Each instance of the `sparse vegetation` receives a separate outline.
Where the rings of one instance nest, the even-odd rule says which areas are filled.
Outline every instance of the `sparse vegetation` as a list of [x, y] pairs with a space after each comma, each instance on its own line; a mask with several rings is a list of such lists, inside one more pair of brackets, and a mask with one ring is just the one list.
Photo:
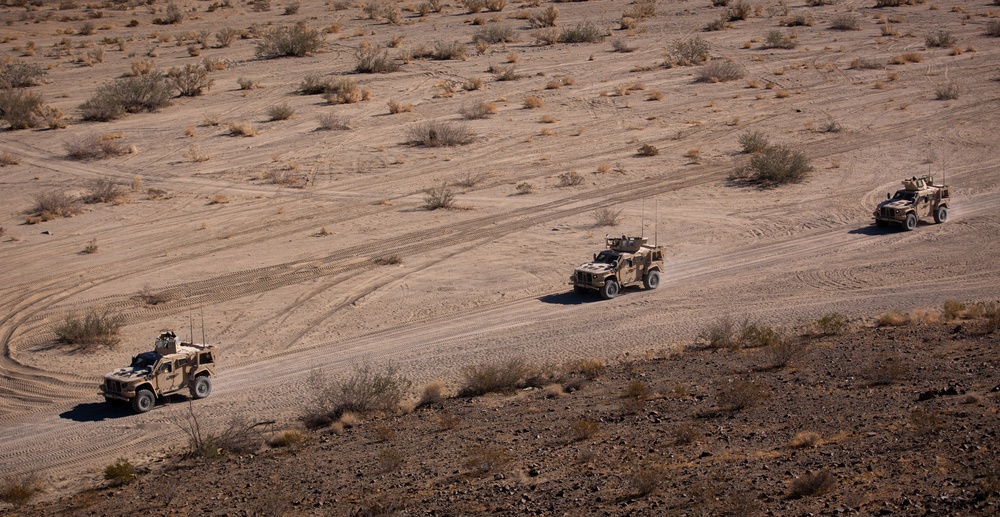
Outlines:
[[756, 130], [751, 130], [743, 133], [738, 137], [742, 152], [748, 154], [752, 154], [764, 151], [769, 146], [769, 137], [763, 132]]
[[20, 507], [27, 503], [36, 495], [41, 492], [44, 485], [40, 476], [36, 473], [29, 473], [20, 475], [9, 475], [5, 477], [0, 482], [0, 501], [10, 504], [16, 507]]
[[323, 36], [319, 30], [309, 28], [303, 21], [291, 26], [284, 26], [272, 28], [264, 33], [255, 49], [256, 56], [260, 58], [303, 57], [317, 52], [324, 42]]
[[347, 117], [334, 113], [325, 113], [318, 116], [319, 129], [328, 130], [347, 130], [351, 129], [351, 125], [350, 121]]
[[789, 494], [790, 499], [821, 495], [830, 491], [836, 486], [836, 477], [828, 471], [823, 470], [806, 474], [792, 481]]
[[516, 41], [515, 33], [513, 28], [505, 24], [495, 24], [480, 27], [473, 33], [473, 42], [481, 41], [489, 44], [508, 43]]
[[173, 93], [173, 87], [168, 82], [166, 77], [158, 73], [151, 73], [143, 75], [116, 79], [100, 86], [92, 97], [80, 106], [82, 120], [105, 121], [114, 120], [122, 117], [127, 113], [135, 113], [147, 111], [152, 112], [170, 105], [170, 99]]
[[413, 106], [411, 103], [399, 102], [394, 99], [390, 99], [387, 102], [387, 106], [390, 114], [395, 114], [413, 111]]
[[536, 109], [544, 107], [544, 102], [540, 97], [536, 96], [527, 96], [523, 102], [524, 108], [529, 109]]
[[462, 397], [472, 397], [497, 392], [508, 392], [524, 387], [527, 379], [532, 373], [530, 366], [524, 359], [516, 357], [510, 359], [493, 361], [467, 367], [463, 372], [463, 380], [458, 395]]
[[454, 207], [454, 199], [455, 195], [453, 191], [447, 187], [447, 184], [443, 184], [439, 187], [433, 187], [426, 190], [424, 198], [424, 208], [428, 210], [446, 209]]
[[825, 315], [813, 323], [817, 333], [824, 336], [830, 336], [839, 334], [848, 328], [849, 324], [849, 319], [845, 315], [838, 313], [831, 313]]
[[754, 183], [766, 187], [773, 187], [790, 183], [797, 183], [803, 181], [808, 173], [813, 170], [806, 155], [801, 151], [794, 150], [784, 145], [773, 145], [752, 156], [747, 164], [736, 168], [730, 175], [730, 179]]
[[558, 176], [559, 180], [559, 187], [566, 187], [580, 185], [583, 181], [583, 177], [575, 171], [567, 171], [569, 172], [562, 173]]
[[944, 30], [939, 30], [925, 37], [925, 42], [928, 47], [950, 47], [955, 46], [957, 42], [957, 38], [949, 32]]
[[764, 353], [767, 363], [767, 367], [774, 369], [779, 369], [784, 368], [792, 363], [801, 359], [808, 353], [808, 347], [806, 343], [791, 336], [778, 334], [776, 338], [769, 343], [764, 348]]
[[989, 21], [986, 26], [985, 35], [993, 37], [1000, 37], [1000, 20], [995, 19]]
[[42, 120], [44, 107], [43, 100], [40, 94], [17, 88], [19, 89], [10, 89], [0, 90], [0, 119], [7, 123], [11, 129], [16, 130], [33, 128], [38, 126]]
[[362, 415], [377, 413], [390, 413], [398, 409], [401, 403], [410, 391], [411, 381], [399, 372], [398, 368], [391, 364], [376, 367], [367, 363], [354, 365], [350, 374], [334, 378], [327, 377], [320, 371], [313, 371], [307, 382], [313, 397], [306, 409], [305, 422], [310, 426], [327, 425], [347, 412]]
[[710, 46], [708, 42], [700, 37], [696, 36], [688, 39], [675, 42], [672, 46], [670, 54], [671, 60], [671, 64], [683, 66], [697, 65], [705, 62], [709, 59]]
[[35, 86], [41, 83], [42, 78], [47, 72], [41, 65], [16, 60], [9, 62], [4, 62], [0, 63], [0, 89], [21, 88]]
[[128, 153], [128, 148], [122, 141], [119, 134], [95, 134], [91, 133], [78, 136], [65, 142], [64, 146], [67, 152], [67, 157], [78, 160], [103, 159], [123, 155]]
[[112, 202], [124, 195], [124, 190], [123, 185], [113, 178], [103, 177], [92, 180], [89, 185], [89, 192], [83, 197], [84, 203], [107, 203]]
[[495, 103], [487, 101], [481, 101], [470, 106], [464, 105], [460, 108], [460, 114], [463, 118], [471, 120], [484, 119], [489, 117], [497, 112], [497, 107]]
[[99, 346], [113, 347], [120, 342], [120, 331], [124, 324], [124, 318], [105, 309], [91, 308], [82, 317], [78, 315], [69, 315], [61, 323], [56, 325], [53, 329], [58, 341], [62, 343], [75, 346], [77, 350], [86, 351], [92, 350]]
[[407, 131], [411, 143], [428, 147], [446, 147], [470, 144], [475, 137], [469, 128], [464, 125], [442, 121], [430, 121], [410, 126]]
[[651, 144], [644, 144], [637, 149], [637, 155], [646, 157], [657, 156], [659, 153], [659, 149]]
[[729, 383], [721, 388], [718, 393], [719, 405], [719, 409], [726, 412], [734, 413], [757, 405], [770, 396], [761, 384], [748, 381], [738, 380]]
[[935, 98], [938, 100], [953, 100], [958, 99], [960, 93], [960, 89], [957, 83], [953, 81], [949, 81], [935, 87]]
[[560, 32], [559, 38], [559, 42], [564, 43], [591, 43], [602, 42], [608, 35], [607, 30], [600, 28], [591, 22], [586, 22], [577, 24], [572, 27], [564, 29]]
[[386, 49], [376, 46], [366, 45], [362, 45], [355, 53], [356, 62], [355, 71], [361, 73], [389, 73], [401, 70], [401, 65], [395, 58], [391, 57]]
[[275, 105], [268, 108], [267, 113], [271, 121], [289, 120], [294, 114], [295, 110], [286, 103]]
[[595, 210], [592, 214], [595, 226], [600, 227], [613, 226], [617, 226], [620, 220], [623, 209], [616, 209], [609, 207], [603, 207]]
[[794, 40], [790, 37], [785, 35], [781, 30], [772, 30], [767, 33], [763, 46], [766, 49], [774, 48], [789, 49], [795, 48], [796, 44]]
[[697, 77], [697, 81], [702, 82], [725, 82], [739, 79], [745, 76], [745, 71], [742, 66], [735, 62], [727, 60], [714, 60], [700, 68]]
[[207, 76], [209, 72], [203, 65], [188, 64], [180, 68], [172, 68], [168, 71], [167, 76], [169, 83], [178, 91], [180, 96], [186, 96], [190, 97], [202, 95], [203, 92], [210, 89], [215, 81]]
[[831, 29], [845, 31], [849, 30], [853, 31], [861, 29], [861, 19], [856, 13], [843, 13], [833, 17], [831, 21]]
[[138, 478], [134, 467], [127, 459], [119, 457], [116, 462], [105, 467], [103, 474], [104, 479], [112, 486], [120, 486], [130, 484]]

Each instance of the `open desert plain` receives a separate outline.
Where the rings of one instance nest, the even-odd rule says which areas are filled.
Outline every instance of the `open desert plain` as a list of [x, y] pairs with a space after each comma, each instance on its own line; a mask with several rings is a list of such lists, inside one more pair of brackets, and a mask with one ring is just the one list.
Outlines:
[[[108, 515], [502, 515], [917, 514], [997, 515], [1000, 382], [1000, 0], [589, 0], [325, 0], [0, 0], [0, 442], [0, 513]], [[107, 404], [97, 391], [105, 373], [127, 364], [165, 329], [216, 345], [219, 369], [211, 396], [189, 403], [185, 390], [141, 414]], [[573, 292], [569, 274], [603, 248], [606, 236], [643, 236], [667, 250], [659, 288], [627, 287], [613, 300]], [[906, 178], [926, 175], [951, 188], [947, 222], [925, 218], [912, 230], [874, 225], [873, 209]], [[56, 330], [87, 317], [114, 327], [105, 343], [66, 342]], [[775, 182], [754, 177], [754, 164], [791, 173]], [[365, 387], [391, 404], [351, 405]]]

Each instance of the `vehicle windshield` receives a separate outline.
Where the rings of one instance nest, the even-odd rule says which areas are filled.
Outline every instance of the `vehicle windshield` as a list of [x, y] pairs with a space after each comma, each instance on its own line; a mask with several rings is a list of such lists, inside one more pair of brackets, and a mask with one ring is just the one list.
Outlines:
[[895, 192], [893, 199], [898, 200], [902, 199], [903, 200], [908, 200], [912, 201], [915, 197], [916, 193], [917, 192], [902, 190]]
[[601, 263], [612, 264], [616, 264], [620, 255], [612, 251], [606, 250], [599, 253], [595, 259], [595, 262]]
[[138, 355], [133, 358], [131, 366], [138, 369], [144, 369], [148, 367], [154, 366], [157, 361], [161, 356], [154, 352], [145, 352]]

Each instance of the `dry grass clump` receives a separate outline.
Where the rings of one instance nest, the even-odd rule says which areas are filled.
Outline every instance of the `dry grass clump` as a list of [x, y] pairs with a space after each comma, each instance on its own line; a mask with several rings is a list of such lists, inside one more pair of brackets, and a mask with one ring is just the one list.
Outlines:
[[625, 40], [621, 38], [614, 38], [611, 43], [612, 49], [617, 52], [625, 53], [629, 53], [633, 52], [638, 49], [638, 47], [632, 46]]
[[7, 152], [0, 152], [0, 167], [18, 165], [20, 162], [19, 158], [12, 154]]
[[673, 65], [688, 66], [701, 64], [708, 60], [710, 49], [709, 43], [701, 37], [696, 36], [688, 39], [678, 41], [673, 44], [670, 53], [670, 63]]
[[528, 20], [533, 27], [556, 27], [556, 21], [559, 15], [559, 9], [551, 5], [544, 9], [531, 13], [531, 16]]
[[129, 152], [129, 148], [122, 142], [120, 133], [100, 134], [94, 134], [90, 134], [80, 135], [64, 143], [64, 147], [67, 152], [67, 156], [72, 159], [82, 160], [95, 159], [103, 159], [126, 154]]
[[42, 78], [47, 72], [41, 65], [17, 60], [15, 61], [0, 63], [0, 89], [22, 88], [26, 87], [35, 86], [41, 83]]
[[851, 69], [861, 70], [880, 69], [884, 67], [880, 62], [874, 59], [868, 58], [855, 58], [850, 64]]
[[935, 98], [938, 100], [954, 100], [958, 98], [961, 90], [957, 83], [953, 81], [946, 82], [935, 87]]
[[82, 317], [78, 315], [69, 315], [61, 323], [56, 325], [53, 330], [59, 342], [75, 346], [77, 350], [86, 351], [92, 350], [99, 346], [113, 347], [120, 342], [120, 331], [124, 324], [124, 316], [112, 314], [108, 311], [91, 307]]
[[527, 182], [519, 182], [515, 187], [515, 191], [517, 195], [526, 195], [532, 193], [534, 189], [534, 187], [531, 183]]
[[762, 385], [754, 382], [739, 380], [730, 383], [719, 389], [718, 396], [720, 410], [731, 413], [737, 412], [757, 405], [768, 398], [769, 394]]
[[945, 30], [939, 30], [925, 37], [925, 42], [928, 47], [951, 47], [955, 46], [957, 42], [957, 38], [949, 32]]
[[603, 207], [593, 211], [592, 215], [594, 219], [594, 225], [598, 227], [617, 226], [619, 223], [623, 209], [616, 209], [609, 207]]
[[772, 30], [767, 33], [763, 44], [763, 48], [768, 49], [773, 48], [790, 49], [795, 48], [796, 43], [792, 37], [785, 35], [781, 30]]
[[410, 380], [399, 372], [398, 368], [391, 364], [378, 367], [365, 363], [354, 366], [349, 374], [337, 377], [328, 377], [318, 370], [313, 371], [307, 381], [312, 398], [308, 404], [303, 418], [307, 425], [314, 426], [328, 425], [348, 412], [363, 415], [375, 413], [389, 413], [397, 410], [409, 391], [411, 384]]
[[508, 65], [496, 65], [492, 66], [490, 72], [494, 73], [495, 80], [500, 81], [513, 81], [521, 78], [522, 77], [517, 71], [517, 67], [513, 63]]
[[830, 28], [834, 30], [840, 30], [844, 31], [849, 30], [861, 30], [861, 19], [856, 13], [845, 13], [834, 16], [831, 20], [831, 24]]
[[236, 136], [253, 137], [257, 135], [257, 132], [252, 122], [246, 121], [234, 121], [229, 123], [229, 135]]
[[730, 175], [730, 179], [736, 181], [744, 181], [766, 187], [773, 187], [790, 183], [798, 183], [804, 180], [806, 176], [813, 168], [804, 152], [792, 149], [784, 145], [772, 145], [753, 155], [748, 163], [735, 169]]
[[390, 254], [376, 257], [371, 261], [379, 266], [396, 265], [401, 264], [403, 260], [401, 256], [397, 254]]
[[992, 37], [1000, 37], [1000, 20], [995, 19], [988, 22], [984, 34]]
[[40, 94], [17, 88], [0, 90], [0, 120], [6, 122], [11, 130], [27, 129], [37, 127], [43, 118], [43, 113], [46, 107]]
[[267, 113], [271, 121], [289, 120], [294, 114], [295, 110], [286, 103], [276, 105], [272, 106], [267, 109]]
[[327, 82], [324, 87], [323, 97], [328, 103], [335, 104], [350, 104], [370, 100], [372, 95], [369, 89], [359, 87], [354, 79], [350, 78], [343, 77]]
[[231, 201], [229, 197], [223, 194], [215, 194], [209, 197], [209, 205], [216, 205], [227, 204]]
[[394, 58], [390, 56], [387, 50], [377, 46], [366, 45], [362, 45], [355, 53], [356, 62], [355, 71], [361, 73], [388, 73], [395, 72], [401, 69], [401, 64]]
[[454, 203], [455, 195], [453, 191], [447, 187], [447, 184], [443, 184], [439, 187], [433, 187], [425, 190], [424, 203], [423, 207], [427, 210], [448, 209], [454, 207]]
[[474, 139], [473, 133], [467, 126], [443, 121], [429, 121], [411, 126], [406, 130], [412, 144], [428, 147], [446, 147], [470, 144]]
[[821, 495], [830, 491], [836, 486], [837, 482], [836, 477], [828, 471], [822, 470], [818, 472], [806, 474], [792, 481], [788, 497], [791, 499], [798, 499], [804, 497]]
[[877, 324], [880, 326], [900, 326], [908, 324], [910, 321], [909, 315], [901, 311], [893, 309], [882, 313], [877, 320]]
[[484, 119], [497, 113], [497, 105], [493, 102], [483, 101], [472, 105], [472, 106], [463, 105], [460, 109], [459, 114], [465, 119], [471, 120]]
[[764, 353], [767, 363], [767, 367], [771, 369], [781, 369], [786, 367], [790, 364], [801, 359], [808, 354], [808, 344], [793, 337], [779, 334], [775, 340], [764, 347]]
[[515, 33], [513, 28], [505, 24], [493, 24], [479, 27], [474, 33], [472, 38], [474, 42], [482, 41], [489, 44], [506, 43], [515, 42], [516, 38]]
[[437, 60], [465, 60], [467, 55], [467, 48], [466, 44], [460, 41], [454, 41], [450, 42], [436, 42], [432, 57]]
[[593, 438], [599, 432], [599, 423], [590, 420], [582, 419], [578, 419], [570, 422], [570, 430], [573, 441], [584, 441]]
[[434, 381], [424, 386], [421, 396], [416, 405], [416, 407], [423, 407], [438, 404], [444, 401], [447, 397], [445, 386], [443, 382], [438, 381]]
[[469, 397], [480, 396], [488, 393], [503, 392], [509, 392], [524, 387], [529, 376], [533, 373], [532, 369], [524, 359], [516, 357], [511, 359], [501, 360], [470, 366], [464, 369], [462, 383], [458, 393], [459, 397]]
[[524, 108], [529, 109], [536, 109], [544, 107], [544, 102], [540, 97], [536, 96], [529, 96], [525, 98], [523, 104]]
[[29, 473], [21, 475], [11, 475], [4, 477], [0, 484], [0, 501], [10, 504], [16, 507], [20, 507], [27, 503], [37, 494], [42, 491], [44, 485], [42, 480], [37, 473]]
[[275, 448], [290, 447], [297, 445], [305, 441], [305, 436], [299, 430], [287, 430], [274, 436], [268, 441], [268, 445]]
[[116, 487], [130, 484], [138, 478], [134, 466], [126, 459], [120, 457], [112, 464], [105, 467], [103, 474], [104, 479], [109, 482], [109, 485]]
[[542, 29], [533, 32], [532, 35], [534, 38], [536, 43], [543, 45], [552, 45], [559, 42], [560, 31], [553, 27]]
[[91, 181], [89, 185], [89, 192], [83, 197], [83, 201], [90, 204], [97, 203], [107, 203], [115, 201], [121, 198], [124, 194], [123, 186], [119, 182], [112, 178], [98, 178]]
[[303, 21], [291, 26], [282, 26], [273, 28], [263, 33], [255, 49], [255, 55], [260, 58], [299, 57], [313, 54], [322, 46], [324, 38], [319, 30], [309, 28]]
[[819, 335], [827, 336], [836, 335], [846, 330], [849, 325], [849, 319], [845, 315], [838, 313], [831, 313], [825, 315], [811, 324], [815, 328], [815, 332]]
[[470, 470], [470, 475], [481, 477], [494, 472], [505, 466], [513, 459], [510, 453], [498, 447], [492, 446], [482, 446], [476, 445], [471, 448], [463, 464], [464, 467]]
[[869, 386], [885, 386], [906, 378], [909, 373], [909, 368], [900, 355], [896, 353], [881, 353], [869, 359], [866, 363], [862, 365], [858, 375], [865, 380]]
[[151, 73], [146, 75], [119, 78], [104, 84], [99, 87], [93, 96], [80, 106], [82, 120], [105, 121], [113, 120], [123, 117], [126, 113], [151, 112], [170, 105], [170, 101], [174, 88], [163, 75], [156, 73]]
[[608, 31], [599, 27], [590, 21], [583, 23], [579, 23], [572, 27], [564, 29], [559, 33], [559, 42], [564, 43], [593, 43], [602, 42], [608, 35]]
[[659, 153], [659, 149], [651, 144], [644, 144], [638, 148], [636, 154], [639, 156], [648, 157], [657, 156]]
[[79, 212], [80, 208], [76, 199], [71, 197], [64, 192], [60, 191], [52, 191], [33, 195], [35, 203], [26, 213], [33, 215], [26, 220], [27, 223], [32, 224], [39, 222], [48, 221], [60, 217], [71, 217]]
[[663, 468], [649, 463], [643, 463], [638, 465], [633, 466], [623, 480], [631, 496], [638, 498], [645, 497], [655, 492], [663, 482], [666, 474]]
[[225, 48], [230, 47], [233, 42], [242, 35], [243, 31], [229, 27], [221, 29], [215, 34], [216, 40], [221, 48]]
[[474, 91], [482, 89], [485, 83], [484, 79], [480, 77], [471, 77], [473, 78], [468, 78], [463, 86], [464, 89], [468, 91]]
[[792, 439], [789, 444], [790, 447], [796, 449], [812, 447], [816, 446], [820, 442], [821, 437], [818, 433], [810, 431], [799, 431]]
[[186, 96], [190, 97], [202, 95], [204, 91], [210, 89], [214, 83], [214, 80], [208, 77], [208, 69], [202, 65], [189, 64], [179, 68], [175, 67], [170, 69], [167, 73], [168, 82], [177, 90], [180, 96]]
[[333, 113], [325, 113], [318, 116], [317, 118], [319, 125], [319, 129], [326, 130], [350, 130], [351, 126], [350, 119], [341, 115]]
[[714, 60], [706, 65], [702, 66], [695, 79], [700, 82], [725, 82], [742, 78], [745, 74], [745, 70], [742, 66], [735, 62], [727, 60]]
[[575, 171], [569, 171], [564, 173], [559, 174], [558, 178], [560, 187], [566, 187], [580, 185], [583, 181], [583, 177]]
[[755, 130], [750, 130], [741, 134], [738, 138], [743, 153], [752, 154], [764, 151], [769, 145], [769, 138], [764, 132]]
[[387, 102], [387, 106], [390, 114], [396, 114], [413, 111], [413, 106], [411, 103], [407, 103], [399, 102], [394, 99], [390, 99]]
[[923, 61], [923, 57], [919, 53], [913, 52], [909, 52], [896, 56], [894, 56], [888, 60], [890, 64], [900, 64], [915, 63], [919, 63]]

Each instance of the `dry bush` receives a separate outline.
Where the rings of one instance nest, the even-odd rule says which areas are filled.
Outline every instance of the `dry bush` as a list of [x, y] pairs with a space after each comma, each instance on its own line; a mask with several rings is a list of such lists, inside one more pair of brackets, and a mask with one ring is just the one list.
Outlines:
[[948, 82], [935, 87], [935, 98], [938, 100], [954, 100], [958, 98], [960, 93], [960, 88], [957, 83], [953, 81]]
[[451, 414], [448, 410], [444, 410], [439, 414], [434, 417], [435, 422], [437, 423], [441, 431], [456, 429], [461, 423], [461, 418], [457, 415]]
[[569, 171], [564, 173], [559, 174], [558, 178], [560, 187], [566, 187], [580, 185], [583, 181], [583, 177], [575, 171]]
[[519, 182], [515, 187], [515, 191], [517, 195], [526, 195], [532, 193], [535, 187], [530, 183], [526, 182]]
[[298, 0], [294, 0], [285, 3], [283, 11], [283, 15], [294, 15], [298, 13], [301, 4]]
[[291, 447], [299, 444], [305, 441], [305, 436], [299, 430], [287, 430], [274, 436], [268, 441], [268, 445], [275, 448], [286, 447]]
[[559, 15], [559, 9], [554, 6], [550, 6], [542, 10], [538, 11], [532, 13], [528, 21], [534, 27], [556, 27], [556, 21]]
[[334, 82], [332, 78], [327, 78], [314, 74], [309, 74], [304, 77], [299, 86], [298, 91], [303, 95], [314, 95], [323, 94], [334, 90]]
[[831, 24], [830, 28], [834, 30], [840, 30], [844, 31], [851, 30], [853, 31], [861, 29], [861, 19], [856, 13], [844, 13], [834, 16], [831, 20]]
[[813, 26], [815, 22], [811, 16], [799, 14], [799, 15], [790, 16], [786, 18], [782, 21], [782, 24], [787, 27], [808, 26]]
[[814, 447], [820, 442], [821, 436], [817, 433], [810, 431], [799, 431], [792, 439], [789, 444], [790, 447], [797, 449], [801, 448]]
[[523, 106], [527, 109], [532, 109], [543, 108], [544, 104], [543, 100], [537, 96], [529, 96], [524, 99]]
[[560, 32], [559, 38], [559, 42], [564, 43], [593, 43], [602, 42], [608, 35], [608, 30], [599, 27], [590, 21], [583, 23], [579, 23], [572, 27], [564, 29]]
[[798, 499], [804, 497], [821, 495], [830, 491], [836, 486], [837, 482], [836, 477], [825, 469], [818, 472], [806, 474], [792, 481], [788, 497], [791, 499]]
[[425, 190], [424, 203], [423, 207], [427, 210], [447, 209], [453, 207], [455, 195], [453, 191], [447, 187], [447, 184], [443, 184], [439, 187], [433, 187]]
[[718, 396], [720, 410], [732, 413], [737, 412], [755, 406], [770, 396], [762, 385], [757, 383], [739, 380], [730, 383], [719, 389]]
[[457, 185], [466, 188], [472, 188], [474, 187], [489, 177], [489, 173], [480, 171], [475, 172], [467, 172], [465, 176], [456, 182]]
[[723, 316], [707, 325], [698, 335], [695, 340], [696, 345], [714, 349], [730, 348], [734, 349], [738, 347], [739, 342], [736, 334], [737, 326], [731, 317], [727, 316]]
[[467, 79], [463, 87], [466, 91], [473, 91], [482, 89], [485, 82], [483, 78], [479, 77], [473, 77]]
[[741, 134], [738, 138], [743, 153], [750, 154], [761, 152], [765, 150], [769, 144], [769, 137], [763, 132], [755, 130], [750, 130]]
[[745, 74], [745, 70], [742, 66], [735, 62], [727, 60], [713, 60], [699, 69], [696, 80], [700, 82], [725, 82], [742, 78]]
[[416, 405], [418, 407], [423, 407], [431, 405], [439, 404], [444, 401], [447, 397], [444, 383], [438, 381], [434, 381], [425, 385], [420, 398]]
[[597, 379], [605, 370], [606, 364], [604, 360], [597, 358], [590, 358], [571, 361], [564, 365], [564, 371], [569, 374], [579, 374], [589, 380]]
[[769, 146], [762, 152], [753, 155], [748, 164], [736, 168], [730, 175], [730, 180], [740, 180], [766, 187], [773, 187], [790, 183], [798, 183], [804, 180], [806, 176], [813, 168], [805, 154], [801, 151], [794, 150], [784, 145]]
[[0, 167], [10, 166], [14, 165], [18, 165], [20, 162], [19, 158], [12, 154], [7, 152], [2, 152], [0, 155]]
[[481, 446], [477, 445], [472, 447], [466, 457], [463, 466], [471, 471], [470, 474], [474, 476], [483, 476], [494, 472], [505, 466], [513, 459], [511, 454], [505, 450], [494, 446]]
[[910, 52], [903, 54], [890, 58], [889, 63], [894, 64], [919, 63], [923, 61], [923, 57], [919, 53], [913, 52]]
[[871, 358], [862, 366], [859, 375], [866, 380], [869, 386], [885, 386], [906, 378], [909, 373], [909, 368], [901, 356], [895, 353], [883, 353]]
[[286, 103], [272, 106], [267, 109], [267, 113], [271, 121], [288, 120], [295, 114], [295, 110]]
[[42, 119], [44, 107], [42, 95], [17, 88], [0, 90], [0, 120], [6, 121], [10, 128], [14, 130], [32, 128], [37, 127]]
[[228, 126], [230, 135], [235, 136], [253, 137], [257, 135], [257, 131], [252, 123], [247, 121], [232, 121]]
[[527, 379], [532, 374], [532, 370], [528, 363], [522, 358], [513, 358], [465, 367], [463, 371], [463, 380], [458, 395], [462, 397], [472, 397], [497, 392], [509, 392], [524, 387]]
[[657, 0], [635, 0], [623, 11], [622, 18], [631, 18], [635, 20], [642, 20], [648, 18], [654, 17], [656, 13]]
[[487, 101], [483, 101], [470, 106], [463, 105], [460, 109], [459, 114], [465, 119], [474, 120], [487, 118], [492, 115], [497, 113], [497, 107], [495, 103]]
[[433, 58], [437, 60], [466, 60], [467, 48], [465, 43], [458, 41], [453, 41], [451, 42], [436, 42], [433, 53]]
[[69, 196], [65, 192], [59, 191], [54, 191], [34, 195], [34, 205], [26, 212], [34, 215], [37, 220], [34, 222], [46, 221], [60, 217], [70, 217], [80, 212], [80, 210], [77, 200]]
[[244, 77], [241, 77], [236, 80], [240, 90], [251, 90], [260, 88], [260, 84], [258, 80], [253, 79]]
[[753, 7], [748, 3], [741, 0], [735, 5], [727, 11], [727, 16], [729, 21], [739, 21], [746, 20], [753, 11]]
[[408, 378], [399, 373], [398, 368], [389, 363], [379, 368], [365, 363], [355, 365], [350, 374], [337, 378], [329, 378], [318, 370], [314, 370], [307, 381], [312, 397], [307, 406], [304, 419], [308, 425], [327, 425], [348, 412], [363, 415], [375, 413], [390, 413], [397, 410], [409, 391], [411, 383]]
[[230, 47], [233, 42], [241, 36], [242, 31], [240, 30], [227, 27], [222, 29], [221, 29], [215, 34], [216, 40], [221, 48], [225, 48]]
[[393, 99], [389, 99], [387, 102], [387, 106], [390, 114], [397, 114], [405, 112], [413, 112], [413, 105], [409, 103], [405, 103], [399, 102]]
[[124, 316], [112, 314], [107, 310], [103, 310], [96, 308], [91, 308], [82, 317], [78, 315], [69, 315], [60, 323], [55, 326], [53, 330], [59, 342], [75, 346], [77, 350], [90, 351], [99, 346], [115, 347], [120, 341], [120, 331], [124, 324]]
[[613, 226], [617, 226], [619, 223], [623, 209], [616, 209], [609, 207], [604, 207], [595, 210], [591, 213], [594, 219], [594, 225], [598, 227]]
[[813, 322], [817, 334], [825, 336], [836, 335], [846, 330], [849, 324], [849, 319], [845, 315], [838, 313], [831, 313], [826, 315]]
[[496, 65], [492, 67], [490, 71], [493, 73], [497, 81], [511, 81], [519, 79], [522, 77], [517, 71], [516, 65], [512, 64], [507, 65]]
[[123, 186], [119, 182], [112, 178], [98, 178], [90, 181], [89, 192], [83, 197], [84, 203], [107, 203], [112, 202], [124, 194]]
[[165, 12], [165, 16], [162, 18], [157, 18], [153, 19], [153, 24], [167, 25], [180, 24], [184, 18], [184, 11], [172, 2], [167, 5]]
[[212, 461], [221, 459], [228, 454], [249, 454], [256, 453], [264, 443], [263, 437], [256, 430], [257, 424], [250, 423], [241, 417], [236, 417], [229, 421], [225, 428], [220, 432], [206, 432], [201, 429], [201, 425], [190, 401], [187, 414], [182, 418], [175, 418], [170, 421], [185, 433], [189, 440], [188, 449], [186, 457]]
[[515, 33], [513, 28], [505, 24], [493, 24], [478, 28], [473, 34], [473, 42], [481, 41], [489, 44], [508, 43], [515, 42], [516, 38]]
[[355, 71], [361, 73], [389, 73], [401, 70], [401, 64], [394, 58], [390, 56], [387, 50], [377, 46], [363, 45], [357, 49], [355, 54], [356, 62], [355, 67]]
[[171, 68], [167, 73], [167, 77], [170, 84], [178, 91], [180, 96], [188, 96], [190, 97], [202, 95], [204, 91], [210, 89], [214, 83], [214, 80], [208, 77], [208, 70], [201, 65], [188, 64], [181, 68]]
[[325, 90], [322, 97], [329, 103], [334, 104], [350, 104], [368, 100], [371, 98], [371, 91], [367, 89], [361, 89], [353, 78], [342, 77], [329, 81], [325, 86]]
[[993, 37], [1000, 37], [1000, 20], [994, 19], [987, 23], [985, 31], [985, 35]]
[[850, 68], [860, 70], [881, 69], [885, 67], [877, 60], [869, 58], [855, 58], [850, 64]]
[[532, 32], [532, 36], [538, 44], [545, 45], [552, 45], [558, 42], [559, 40], [560, 31], [553, 27], [548, 28]]
[[134, 467], [127, 459], [119, 457], [116, 462], [105, 467], [103, 474], [104, 479], [109, 482], [110, 486], [116, 487], [130, 484], [138, 478]]
[[706, 31], [721, 31], [733, 27], [729, 20], [727, 16], [724, 14], [719, 17], [713, 20], [708, 23], [705, 28]]
[[470, 144], [474, 138], [472, 131], [467, 126], [443, 121], [429, 121], [406, 128], [410, 143], [427, 147], [446, 147]]
[[156, 73], [152, 73], [134, 77], [124, 77], [105, 83], [98, 88], [94, 95], [80, 106], [82, 120], [105, 121], [114, 120], [122, 117], [127, 113], [136, 113], [145, 111], [152, 112], [170, 105], [170, 99], [173, 94], [173, 87], [163, 75]]
[[347, 117], [333, 113], [325, 113], [318, 116], [319, 129], [328, 130], [347, 130], [351, 129], [351, 125], [350, 121]]
[[599, 423], [590, 420], [582, 419], [575, 419], [570, 424], [570, 429], [573, 441], [584, 441], [593, 438], [599, 430]]
[[774, 369], [781, 369], [786, 367], [790, 364], [801, 359], [807, 355], [809, 350], [807, 343], [791, 336], [783, 335], [779, 335], [776, 340], [764, 347], [764, 354], [767, 361], [767, 367]]
[[710, 46], [708, 42], [700, 37], [696, 36], [691, 38], [674, 42], [670, 50], [671, 64], [684, 66], [695, 65], [703, 63], [709, 58]]
[[103, 159], [116, 156], [120, 156], [128, 153], [129, 149], [121, 140], [116, 133], [102, 135], [92, 134], [80, 135], [63, 143], [69, 158], [80, 160], [97, 159]]
[[877, 321], [877, 326], [900, 326], [908, 324], [910, 320], [909, 316], [905, 313], [898, 310], [892, 310], [884, 312], [880, 315]]
[[636, 154], [639, 156], [649, 157], [658, 155], [660, 151], [656, 147], [650, 144], [644, 144], [639, 147]]
[[44, 485], [42, 480], [37, 473], [29, 473], [20, 475], [9, 475], [4, 477], [0, 484], [0, 501], [10, 504], [16, 507], [20, 507], [27, 503], [37, 494], [42, 491]]
[[774, 48], [789, 49], [795, 48], [796, 42], [791, 37], [787, 36], [780, 30], [771, 30], [766, 34], [763, 46], [766, 49]]
[[944, 30], [939, 30], [925, 37], [925, 42], [928, 47], [951, 47], [957, 44], [957, 38], [949, 32]]
[[33, 86], [40, 84], [42, 78], [47, 72], [41, 65], [32, 63], [27, 63], [20, 61], [14, 61], [10, 62], [0, 62], [0, 89], [21, 88]]
[[323, 36], [319, 30], [311, 29], [302, 21], [292, 26], [283, 26], [270, 29], [263, 34], [255, 49], [255, 55], [260, 58], [299, 57], [314, 54], [322, 45], [324, 40]]
[[644, 463], [632, 467], [624, 478], [624, 481], [630, 494], [634, 497], [644, 497], [650, 495], [658, 489], [666, 476], [664, 469], [655, 465]]
[[402, 263], [402, 258], [397, 254], [390, 254], [388, 255], [382, 255], [372, 259], [372, 262], [380, 266], [397, 265]]

